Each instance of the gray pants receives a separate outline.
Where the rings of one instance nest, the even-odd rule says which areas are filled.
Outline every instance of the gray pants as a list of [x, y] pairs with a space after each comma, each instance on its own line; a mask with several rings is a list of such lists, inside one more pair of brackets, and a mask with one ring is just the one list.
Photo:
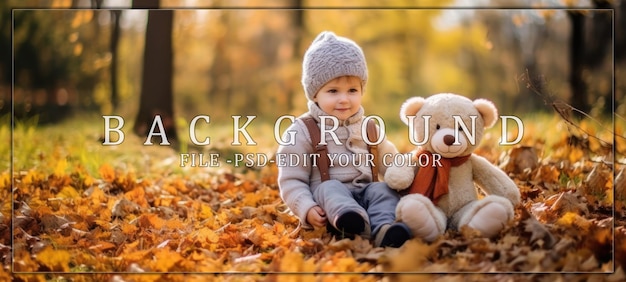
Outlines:
[[364, 234], [360, 234], [366, 238], [375, 237], [381, 227], [385, 224], [392, 224], [395, 220], [395, 210], [400, 197], [398, 193], [390, 188], [383, 182], [372, 182], [363, 188], [355, 189], [348, 188], [346, 185], [336, 180], [328, 180], [320, 184], [313, 192], [314, 199], [325, 212], [328, 219], [333, 225], [337, 216], [348, 211], [354, 211], [359, 213], [366, 221], [366, 228]]

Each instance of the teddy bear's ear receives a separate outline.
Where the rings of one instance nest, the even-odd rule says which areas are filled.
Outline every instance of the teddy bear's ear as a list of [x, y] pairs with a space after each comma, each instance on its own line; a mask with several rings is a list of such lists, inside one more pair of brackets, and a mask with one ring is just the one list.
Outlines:
[[490, 101], [485, 99], [477, 99], [473, 101], [475, 107], [481, 115], [484, 121], [485, 128], [489, 128], [495, 125], [496, 121], [498, 117], [498, 113], [497, 109], [494, 104]]
[[400, 117], [403, 122], [408, 125], [408, 116], [414, 116], [422, 107], [425, 103], [425, 99], [422, 97], [412, 97], [405, 101], [401, 107], [400, 112]]

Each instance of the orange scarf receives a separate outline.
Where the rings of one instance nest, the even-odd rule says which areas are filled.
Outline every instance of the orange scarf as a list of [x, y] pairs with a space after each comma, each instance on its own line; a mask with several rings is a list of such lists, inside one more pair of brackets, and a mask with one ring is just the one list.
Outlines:
[[417, 154], [418, 158], [423, 155], [427, 156], [429, 160], [428, 165], [419, 168], [418, 172], [415, 177], [413, 182], [410, 187], [408, 192], [409, 194], [418, 193], [423, 195], [431, 199], [436, 205], [440, 197], [448, 193], [449, 189], [448, 184], [451, 167], [455, 167], [460, 165], [467, 161], [471, 155], [451, 158], [445, 158], [441, 157], [440, 160], [441, 166], [433, 166], [433, 154], [422, 149]]

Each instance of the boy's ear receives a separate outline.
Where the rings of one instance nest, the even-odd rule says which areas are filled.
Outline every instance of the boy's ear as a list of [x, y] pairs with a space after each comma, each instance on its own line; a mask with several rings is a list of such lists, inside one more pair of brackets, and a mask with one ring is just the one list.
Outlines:
[[498, 113], [497, 109], [494, 104], [490, 101], [485, 99], [480, 98], [473, 101], [474, 106], [478, 111], [481, 115], [484, 121], [484, 127], [489, 128], [493, 126], [496, 122], [498, 118]]
[[401, 107], [400, 112], [400, 117], [403, 122], [408, 125], [408, 116], [414, 116], [422, 107], [425, 103], [425, 99], [422, 97], [412, 97], [405, 101]]

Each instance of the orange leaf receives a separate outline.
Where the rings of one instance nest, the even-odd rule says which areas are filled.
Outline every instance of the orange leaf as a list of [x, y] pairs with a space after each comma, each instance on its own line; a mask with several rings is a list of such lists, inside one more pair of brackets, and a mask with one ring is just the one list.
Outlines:
[[159, 215], [147, 213], [149, 214], [144, 214], [139, 217], [138, 222], [139, 226], [145, 228], [150, 228], [161, 229], [165, 224], [165, 220], [164, 220], [157, 216]]
[[52, 246], [47, 246], [40, 252], [36, 256], [37, 260], [52, 270], [50, 271], [56, 271], [69, 272], [69, 263], [72, 257], [72, 256], [68, 251], [64, 250], [58, 250], [60, 249], [55, 250]]
[[212, 230], [208, 228], [205, 227], [199, 230], [198, 229], [197, 237], [198, 241], [202, 242], [206, 242], [215, 243], [219, 242], [219, 235], [217, 234]]
[[91, 194], [90, 193], [89, 197], [93, 206], [97, 207], [100, 206], [101, 203], [105, 203], [107, 201], [106, 197], [107, 197], [103, 190], [99, 188], [95, 187], [94, 187]]
[[146, 199], [146, 195], [144, 189], [141, 187], [137, 187], [125, 193], [126, 198], [133, 202], [137, 204], [141, 207], [145, 208], [149, 207], [149, 205]]
[[113, 168], [109, 165], [108, 164], [104, 164], [100, 167], [99, 171], [100, 175], [101, 176], [103, 180], [110, 183], [114, 181], [115, 177], [115, 172]]
[[100, 252], [116, 248], [116, 245], [112, 243], [104, 241], [99, 241], [94, 245], [89, 247], [90, 250], [96, 250]]
[[179, 253], [170, 250], [166, 248], [156, 249], [153, 254], [154, 258], [151, 262], [151, 269], [158, 272], [166, 272], [170, 270], [180, 261], [184, 259]]
[[122, 222], [121, 225], [121, 230], [123, 234], [131, 235], [136, 233], [138, 229], [135, 225], [124, 222]]

